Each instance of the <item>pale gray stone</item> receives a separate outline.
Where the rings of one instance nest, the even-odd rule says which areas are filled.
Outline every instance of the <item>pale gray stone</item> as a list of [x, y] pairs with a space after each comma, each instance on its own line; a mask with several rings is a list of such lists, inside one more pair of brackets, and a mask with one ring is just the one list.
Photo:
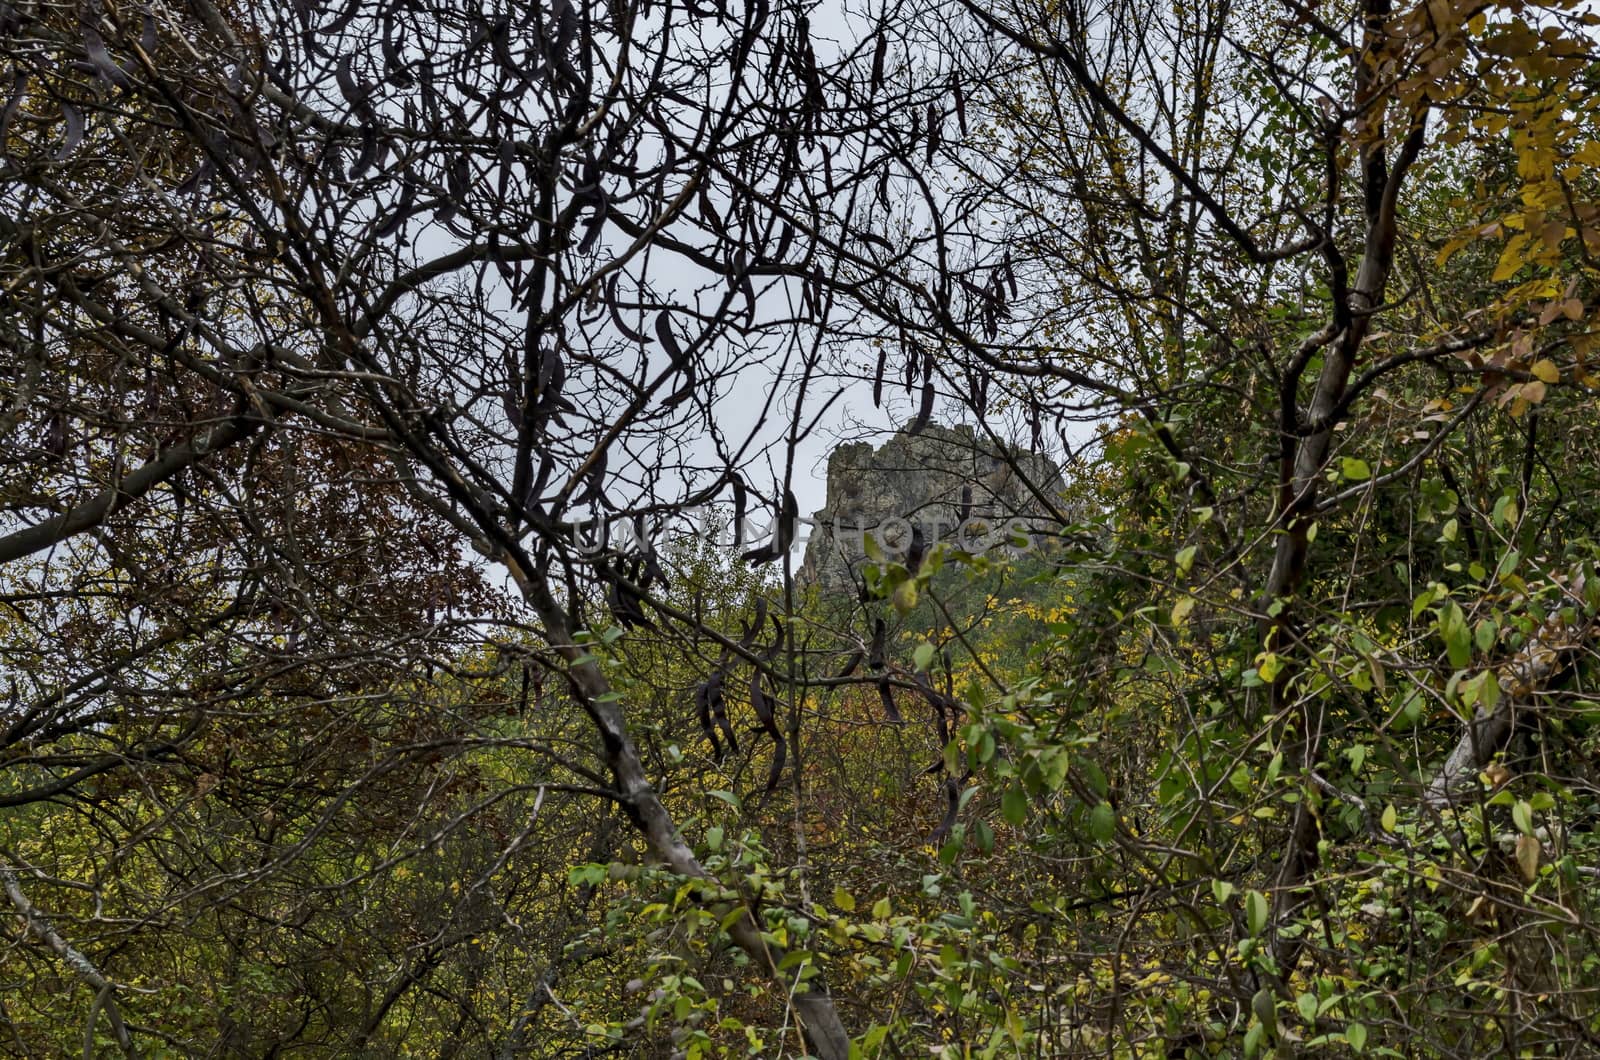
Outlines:
[[[875, 535], [889, 559], [905, 559], [914, 528], [928, 547], [941, 540], [971, 552], [1017, 547], [1015, 533], [1022, 532], [1037, 541], [1039, 533], [1054, 525], [1063, 478], [1058, 467], [1047, 457], [995, 444], [966, 424], [951, 428], [930, 424], [917, 434], [901, 430], [876, 449], [865, 441], [835, 448], [828, 461], [825, 508], [814, 515], [799, 578], [831, 591], [850, 590], [860, 579], [865, 535]], [[963, 488], [970, 490], [970, 507], [966, 524], [962, 520]]]

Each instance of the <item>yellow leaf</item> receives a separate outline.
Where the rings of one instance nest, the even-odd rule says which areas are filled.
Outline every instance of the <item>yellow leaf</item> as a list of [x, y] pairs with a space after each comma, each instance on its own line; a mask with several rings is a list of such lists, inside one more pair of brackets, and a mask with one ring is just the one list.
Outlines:
[[[1545, 383], [1550, 384], [1559, 382], [1560, 372], [1554, 362], [1548, 359], [1541, 359], [1531, 366], [1530, 371], [1537, 379]], [[1530, 397], [1529, 400], [1538, 400]]]
[[853, 912], [856, 906], [854, 897], [847, 891], [840, 887], [836, 887], [833, 893], [834, 904], [840, 909], [845, 912]]
[[1172, 607], [1171, 616], [1172, 624], [1176, 626], [1183, 623], [1195, 605], [1195, 599], [1191, 596], [1184, 596], [1176, 601]]
[[1467, 245], [1473, 237], [1470, 233], [1468, 236], [1453, 238], [1447, 241], [1436, 257], [1436, 266], [1443, 266], [1448, 259]]
[[1528, 236], [1524, 233], [1512, 237], [1503, 249], [1491, 278], [1492, 282], [1503, 282], [1511, 279], [1524, 264], [1523, 252], [1528, 242]]
[[1580, 146], [1573, 154], [1573, 160], [1586, 165], [1600, 167], [1600, 141], [1591, 140]]
[[1515, 856], [1525, 881], [1531, 884], [1537, 877], [1541, 849], [1539, 841], [1531, 835], [1520, 835], [1516, 841]]

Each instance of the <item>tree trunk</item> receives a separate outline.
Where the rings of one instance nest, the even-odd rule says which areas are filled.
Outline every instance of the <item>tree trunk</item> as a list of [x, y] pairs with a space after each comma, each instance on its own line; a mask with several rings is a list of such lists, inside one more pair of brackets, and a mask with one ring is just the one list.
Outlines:
[[[1567, 657], [1591, 635], [1593, 622], [1585, 618], [1575, 623], [1563, 623], [1557, 615], [1552, 615], [1517, 653], [1497, 672], [1500, 695], [1492, 710], [1479, 706], [1458, 742], [1425, 790], [1424, 803], [1436, 809], [1446, 808], [1472, 788], [1477, 777], [1514, 733], [1518, 711], [1537, 711], [1536, 698], [1565, 670]], [[1568, 592], [1577, 600], [1580, 609], [1585, 580], [1581, 572], [1572, 579]]]
[[[574, 643], [567, 615], [541, 577], [528, 575], [512, 558], [504, 559], [529, 604], [540, 617], [552, 646], [568, 660], [570, 677], [584, 707], [599, 730], [603, 756], [615, 780], [625, 813], [643, 836], [656, 860], [685, 877], [710, 878], [687, 844], [651, 784], [627, 729], [624, 713], [613, 697], [611, 686], [595, 662], [581, 658], [587, 653]], [[748, 908], [727, 930], [734, 943], [745, 952], [792, 1001], [797, 1021], [812, 1052], [822, 1060], [849, 1060], [850, 1038], [819, 975], [801, 981], [802, 964], [788, 973], [778, 970], [785, 951], [763, 939], [760, 927]]]

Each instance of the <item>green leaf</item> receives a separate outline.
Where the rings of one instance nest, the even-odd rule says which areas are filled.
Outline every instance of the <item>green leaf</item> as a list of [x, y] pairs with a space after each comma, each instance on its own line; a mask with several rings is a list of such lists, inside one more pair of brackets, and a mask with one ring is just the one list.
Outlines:
[[1276, 1035], [1277, 1027], [1276, 997], [1270, 987], [1263, 986], [1253, 996], [1251, 1002], [1252, 1011], [1257, 1019], [1266, 1030]]
[[1112, 839], [1115, 833], [1116, 818], [1114, 808], [1107, 802], [1102, 802], [1094, 806], [1090, 814], [1090, 830], [1092, 835], [1097, 841], [1106, 842]]
[[1361, 744], [1356, 744], [1347, 749], [1345, 753], [1350, 765], [1350, 770], [1353, 775], [1360, 773], [1368, 752], [1368, 746]]
[[1318, 998], [1312, 993], [1301, 993], [1296, 1000], [1296, 1007], [1303, 1020], [1309, 1025], [1314, 1025], [1318, 1009]]
[[986, 729], [981, 734], [974, 749], [979, 763], [986, 764], [994, 757], [997, 748], [993, 731]]
[[1198, 546], [1190, 545], [1179, 551], [1176, 557], [1176, 564], [1180, 574], [1187, 574], [1191, 570]]
[[1438, 610], [1437, 628], [1441, 638], [1444, 642], [1451, 665], [1457, 669], [1462, 669], [1469, 665], [1472, 657], [1472, 637], [1461, 608], [1454, 601], [1450, 601]]
[[1219, 906], [1224, 905], [1235, 892], [1235, 886], [1230, 882], [1214, 878], [1211, 883], [1211, 887], [1215, 901]]
[[913, 660], [915, 669], [919, 671], [927, 671], [933, 660], [936, 650], [932, 644], [925, 641], [918, 644], [914, 651]]
[[1533, 820], [1531, 806], [1525, 801], [1519, 800], [1513, 804], [1511, 813], [1513, 822], [1518, 831], [1525, 835], [1531, 835], [1533, 831]]
[[846, 913], [853, 912], [857, 906], [853, 895], [842, 887], [835, 887], [833, 894], [833, 901], [835, 906]]
[[1346, 1040], [1352, 1051], [1359, 1054], [1364, 1051], [1367, 1038], [1367, 1031], [1364, 1025], [1358, 1022], [1352, 1022], [1346, 1026], [1344, 1033]]
[[1014, 826], [1020, 826], [1026, 818], [1027, 812], [1027, 795], [1020, 783], [1013, 783], [1006, 788], [1002, 796], [1002, 813], [1007, 822]]
[[1425, 701], [1421, 692], [1413, 688], [1405, 697], [1398, 712], [1397, 719], [1402, 730], [1412, 727], [1421, 719], [1425, 705]]
[[1259, 936], [1265, 928], [1269, 913], [1269, 905], [1267, 899], [1260, 891], [1251, 890], [1246, 893], [1245, 906], [1249, 931], [1252, 936]]
[[973, 825], [974, 840], [980, 852], [987, 854], [992, 853], [994, 846], [994, 835], [992, 830], [986, 822], [980, 819], [975, 821]]
[[1107, 795], [1109, 788], [1108, 781], [1104, 772], [1094, 760], [1086, 757], [1078, 760], [1077, 765], [1086, 783], [1095, 794], [1103, 798]]
[[1513, 549], [1505, 554], [1497, 566], [1495, 574], [1496, 578], [1502, 580], [1515, 572], [1520, 563], [1520, 551]]
[[1397, 823], [1397, 813], [1393, 803], [1386, 806], [1381, 815], [1380, 823], [1384, 831], [1393, 834]]
[[1498, 675], [1492, 669], [1484, 672], [1481, 676], [1483, 680], [1477, 699], [1478, 704], [1485, 710], [1494, 710], [1498, 703], [1501, 691]]
[[1431, 589], [1425, 589], [1417, 596], [1412, 605], [1411, 612], [1411, 617], [1415, 619], [1420, 616], [1434, 600], [1433, 590]]
[[1366, 461], [1358, 458], [1344, 457], [1341, 461], [1341, 474], [1344, 479], [1351, 481], [1363, 481], [1371, 478], [1371, 469]]

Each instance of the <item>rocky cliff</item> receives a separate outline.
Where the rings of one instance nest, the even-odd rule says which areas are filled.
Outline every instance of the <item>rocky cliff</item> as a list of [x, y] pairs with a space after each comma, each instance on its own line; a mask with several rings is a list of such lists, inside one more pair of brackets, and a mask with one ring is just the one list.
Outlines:
[[1059, 468], [1046, 457], [1009, 448], [998, 447], [966, 425], [950, 428], [930, 424], [917, 434], [901, 431], [877, 449], [867, 443], [843, 444], [832, 453], [828, 461], [826, 507], [814, 515], [800, 577], [828, 589], [847, 590], [860, 581], [859, 569], [865, 558], [865, 538], [870, 534], [882, 545], [888, 558], [899, 559], [918, 546], [946, 540], [973, 553], [1007, 545], [1010, 527], [1031, 528], [1049, 525], [1039, 493], [1053, 500], [1063, 484]]

